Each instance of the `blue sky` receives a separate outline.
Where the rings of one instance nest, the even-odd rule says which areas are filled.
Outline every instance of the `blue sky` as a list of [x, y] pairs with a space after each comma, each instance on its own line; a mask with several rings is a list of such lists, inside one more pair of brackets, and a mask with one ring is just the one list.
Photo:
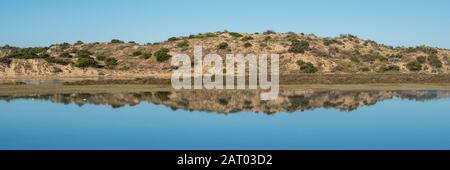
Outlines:
[[55, 43], [68, 42], [72, 43], [78, 40], [87, 42], [106, 41], [116, 38], [128, 41], [132, 40], [141, 43], [163, 41], [170, 37], [206, 32], [221, 31], [225, 29], [232, 31], [253, 33], [271, 29], [281, 32], [291, 31], [296, 32], [313, 33], [319, 36], [338, 36], [339, 34], [350, 33], [363, 38], [394, 46], [404, 46], [427, 45], [446, 48], [450, 48], [450, 0], [374, 0], [370, 1], [352, 0], [316, 0], [312, 1], [276, 0], [190, 0], [166, 0], [162, 1], [128, 0], [0, 0], [0, 45], [6, 44], [23, 47], [30, 46], [45, 46]]

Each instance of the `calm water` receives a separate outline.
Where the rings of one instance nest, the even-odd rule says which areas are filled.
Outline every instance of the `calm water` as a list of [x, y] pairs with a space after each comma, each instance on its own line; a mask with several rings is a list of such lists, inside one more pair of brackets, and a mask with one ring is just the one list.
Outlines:
[[221, 94], [214, 95], [197, 93], [151, 92], [139, 94], [60, 94], [17, 96], [3, 96], [0, 100], [0, 149], [450, 149], [450, 91], [383, 91], [355, 92], [323, 91], [319, 92], [305, 91], [288, 91], [282, 93], [280, 101], [265, 103], [253, 99], [256, 95], [251, 93]]

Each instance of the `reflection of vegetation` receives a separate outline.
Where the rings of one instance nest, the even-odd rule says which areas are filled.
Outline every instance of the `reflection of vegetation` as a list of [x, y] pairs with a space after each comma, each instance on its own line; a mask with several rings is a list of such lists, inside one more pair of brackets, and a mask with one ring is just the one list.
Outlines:
[[167, 101], [171, 99], [169, 97], [171, 94], [171, 92], [156, 92], [155, 94], [155, 98], [156, 96], [159, 100], [163, 101]]
[[224, 105], [228, 105], [228, 103], [229, 103], [227, 99], [223, 98], [221, 98], [221, 100], [220, 98], [218, 102], [221, 103], [219, 104], [226, 106]]
[[4, 100], [8, 101], [16, 99], [36, 99], [49, 100], [53, 102], [65, 104], [75, 103], [80, 106], [87, 104], [104, 105], [108, 105], [114, 108], [122, 107], [127, 105], [132, 106], [136, 105], [142, 102], [146, 102], [158, 104], [162, 104], [174, 110], [183, 109], [190, 111], [196, 110], [203, 111], [211, 111], [221, 113], [234, 113], [243, 111], [248, 112], [263, 112], [267, 114], [273, 114], [279, 112], [292, 112], [308, 110], [318, 108], [329, 108], [338, 109], [344, 111], [351, 111], [363, 106], [368, 106], [373, 105], [380, 101], [391, 99], [395, 97], [403, 99], [422, 101], [450, 97], [450, 91], [440, 91], [436, 90], [422, 91], [407, 90], [403, 91], [301, 91], [290, 90], [286, 91], [281, 91], [278, 101], [259, 101], [260, 94], [256, 92], [237, 92], [197, 91], [186, 91], [174, 92], [162, 91], [153, 93], [149, 92], [115, 93], [77, 93], [47, 94], [0, 96], [0, 100]]

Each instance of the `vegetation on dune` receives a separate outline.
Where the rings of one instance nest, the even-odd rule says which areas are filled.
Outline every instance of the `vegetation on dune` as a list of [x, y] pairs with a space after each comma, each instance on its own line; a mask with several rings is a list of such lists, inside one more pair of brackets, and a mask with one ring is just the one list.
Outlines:
[[221, 50], [226, 49], [229, 47], [228, 43], [224, 42], [220, 43], [217, 47], [219, 48], [217, 49], [223, 49]]
[[119, 44], [124, 43], [124, 41], [117, 39], [112, 39], [110, 42], [110, 43], [115, 44]]
[[142, 58], [145, 59], [150, 59], [152, 57], [152, 53], [150, 52], [145, 52], [144, 54], [143, 52]]
[[139, 56], [143, 54], [142, 51], [136, 51], [131, 54], [134, 56]]
[[301, 60], [299, 60], [298, 62], [297, 60], [297, 65], [300, 67], [300, 71], [303, 73], [315, 73], [319, 70], [310, 62], [305, 62]]
[[291, 45], [288, 51], [294, 53], [304, 53], [308, 48], [309, 50], [309, 43], [307, 41], [301, 40], [303, 41], [297, 40], [293, 40], [291, 43]]
[[377, 71], [380, 73], [395, 73], [400, 71], [400, 67], [396, 65], [388, 65], [386, 66], [379, 67], [381, 68]]
[[169, 52], [169, 49], [165, 48], [161, 48], [160, 50], [156, 51], [154, 55], [156, 58], [158, 62], [163, 62], [168, 60], [172, 57], [169, 53], [168, 55]]
[[228, 34], [233, 37], [238, 38], [242, 37], [242, 34], [235, 32], [229, 32]]
[[117, 59], [113, 58], [107, 58], [105, 61], [106, 66], [110, 67], [114, 67], [114, 66], [118, 65], [118, 63]]
[[410, 61], [412, 62], [408, 62], [406, 66], [410, 71], [418, 71], [422, 70], [422, 64], [420, 62], [416, 61]]

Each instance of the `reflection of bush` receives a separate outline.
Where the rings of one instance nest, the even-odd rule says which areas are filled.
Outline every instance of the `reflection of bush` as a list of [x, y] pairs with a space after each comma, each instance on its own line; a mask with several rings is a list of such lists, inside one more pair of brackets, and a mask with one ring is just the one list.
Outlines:
[[160, 91], [155, 93], [155, 97], [162, 101], [166, 101], [170, 100], [169, 96], [171, 95], [171, 92], [162, 92]]

